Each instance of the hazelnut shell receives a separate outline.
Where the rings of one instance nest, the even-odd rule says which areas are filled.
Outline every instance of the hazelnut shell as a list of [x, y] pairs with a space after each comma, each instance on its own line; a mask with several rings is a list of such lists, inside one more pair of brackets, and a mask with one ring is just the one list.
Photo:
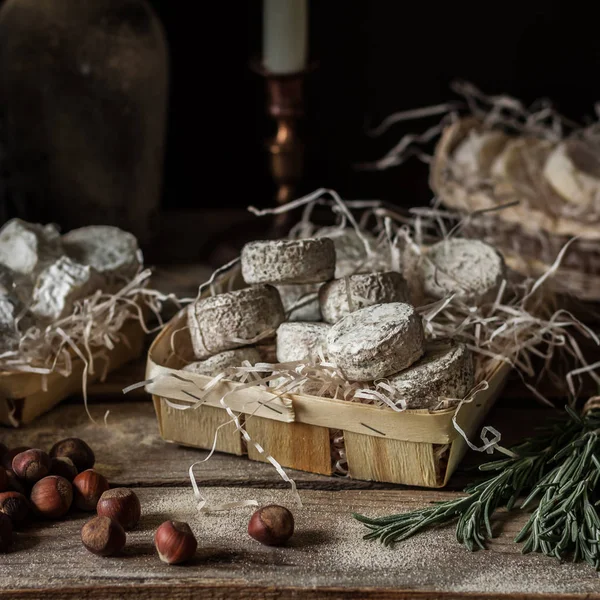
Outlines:
[[141, 515], [141, 507], [140, 502], [137, 496], [132, 490], [125, 488], [115, 488], [104, 491], [97, 504], [97, 514], [100, 516], [106, 516], [115, 520], [120, 523], [125, 530], [133, 529], [139, 522]]
[[170, 564], [178, 564], [186, 561], [190, 559], [195, 555], [197, 548], [197, 541], [188, 524], [184, 522], [174, 521], [166, 521], [160, 525], [155, 534], [155, 543], [160, 559], [164, 562]]
[[26, 520], [30, 513], [30, 504], [28, 499], [21, 493], [13, 491], [0, 493], [0, 512], [6, 514], [11, 520], [13, 525], [17, 525]]
[[91, 468], [78, 474], [72, 482], [74, 494], [74, 504], [76, 508], [86, 511], [92, 511], [96, 510], [97, 504], [102, 494], [109, 489], [109, 484], [106, 478], [96, 471]]
[[50, 471], [50, 457], [44, 451], [37, 449], [28, 449], [14, 456], [12, 463], [12, 469], [16, 476], [28, 484], [33, 484], [48, 475]]
[[14, 457], [19, 454], [31, 448], [27, 446], [22, 446], [24, 447], [19, 447], [13, 448], [7, 451], [2, 457], [1, 462], [3, 467], [8, 470], [12, 470], [12, 462]]
[[37, 482], [32, 488], [30, 498], [32, 504], [36, 512], [41, 516], [54, 519], [58, 519], [64, 516], [70, 509], [73, 499], [73, 492], [71, 483], [63, 477], [51, 475], [44, 478]]
[[100, 556], [111, 556], [118, 553], [124, 548], [126, 541], [126, 535], [124, 530], [119, 523], [105, 516], [96, 516], [87, 522], [81, 530], [81, 541], [88, 551]]
[[70, 482], [72, 482], [78, 473], [77, 469], [71, 459], [67, 457], [61, 457], [57, 458], [51, 458], [50, 474], [60, 476], [65, 478]]
[[50, 455], [52, 458], [67, 457], [71, 459], [76, 467], [80, 472], [93, 467], [95, 463], [95, 457], [94, 453], [87, 443], [78, 438], [67, 438], [58, 442], [51, 448]]
[[257, 510], [252, 516], [248, 525], [248, 534], [254, 539], [265, 545], [276, 546], [285, 544], [291, 537], [294, 531], [294, 519], [292, 514], [287, 508], [277, 505], [268, 505]]

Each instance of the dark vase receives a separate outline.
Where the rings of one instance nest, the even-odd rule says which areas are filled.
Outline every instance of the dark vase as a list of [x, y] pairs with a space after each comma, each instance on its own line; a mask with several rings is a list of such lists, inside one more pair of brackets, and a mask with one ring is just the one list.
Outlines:
[[167, 47], [161, 23], [145, 0], [6, 0], [0, 11], [0, 101], [1, 133], [14, 195], [25, 203], [29, 218], [59, 223], [65, 230], [88, 224], [113, 224], [130, 230], [144, 242], [149, 240], [159, 205], [163, 165], [168, 75]]

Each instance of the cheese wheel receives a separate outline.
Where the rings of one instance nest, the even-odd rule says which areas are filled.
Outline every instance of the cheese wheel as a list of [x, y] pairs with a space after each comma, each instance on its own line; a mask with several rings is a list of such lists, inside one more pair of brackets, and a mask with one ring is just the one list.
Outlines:
[[600, 154], [599, 149], [582, 140], [572, 139], [559, 144], [548, 158], [544, 168], [544, 177], [562, 198], [568, 202], [584, 207], [597, 205], [600, 200]]
[[403, 276], [396, 272], [389, 271], [381, 273], [357, 274], [334, 280], [322, 286], [319, 293], [319, 299], [323, 320], [329, 323], [335, 323], [348, 314], [354, 311], [367, 306], [392, 302], [409, 302], [409, 296], [408, 285]]
[[183, 371], [191, 372], [196, 374], [214, 377], [229, 368], [241, 366], [244, 361], [248, 361], [252, 365], [261, 361], [261, 356], [257, 349], [253, 347], [243, 347], [232, 350], [225, 351], [212, 356], [205, 360], [191, 363], [184, 367]]
[[92, 267], [76, 263], [64, 255], [54, 263], [42, 271], [37, 278], [32, 297], [31, 313], [42, 320], [55, 321], [72, 314], [75, 301], [90, 295], [100, 287], [101, 279]]
[[275, 332], [277, 328], [284, 320], [285, 315], [279, 294], [273, 286], [263, 284], [200, 299], [189, 305], [187, 312], [189, 331], [195, 357], [202, 360], [220, 352], [248, 345]]
[[436, 341], [427, 343], [424, 356], [417, 362], [407, 369], [397, 374], [388, 377], [386, 381], [396, 392], [392, 399], [400, 406], [400, 400], [404, 401], [407, 409], [417, 409], [434, 408], [440, 403], [440, 398], [463, 399], [474, 386], [474, 373], [472, 355], [464, 344], [459, 344], [448, 341]]
[[107, 278], [115, 278], [121, 280], [129, 280], [135, 275], [141, 264], [141, 253], [135, 236], [116, 227], [108, 226], [90, 226], [73, 230], [63, 236], [62, 241], [66, 253], [79, 263], [93, 267], [97, 272]]
[[438, 299], [454, 294], [468, 301], [481, 302], [493, 299], [502, 281], [505, 277], [505, 266], [503, 258], [494, 247], [479, 240], [463, 239], [447, 239], [432, 245], [420, 262], [420, 276], [423, 282], [423, 288], [427, 296]]
[[278, 362], [283, 363], [297, 361], [304, 361], [308, 362], [319, 361], [319, 349], [324, 349], [326, 337], [330, 327], [328, 324], [315, 322], [287, 322], [281, 324], [277, 331], [277, 344], [276, 349]]
[[[321, 321], [322, 317], [319, 302], [318, 291], [321, 286], [320, 282], [319, 284], [301, 284], [279, 285], [275, 286], [279, 292], [288, 321]], [[297, 307], [292, 309], [295, 305]]]
[[476, 177], [480, 178], [484, 178], [488, 176], [493, 163], [498, 155], [500, 154], [510, 138], [500, 131], [479, 131], [474, 129], [470, 131], [468, 136], [461, 142], [452, 155], [452, 165], [454, 174], [460, 178]]
[[250, 242], [244, 246], [241, 256], [241, 267], [244, 280], [247, 284], [266, 283], [291, 284], [320, 283], [333, 278], [335, 270], [335, 250], [333, 242], [328, 238], [314, 239], [262, 241]]
[[63, 254], [59, 231], [52, 225], [44, 226], [23, 221], [19, 219], [13, 219], [4, 225], [0, 231], [0, 263], [8, 267], [17, 273], [23, 275], [33, 277], [49, 264], [51, 264]]
[[327, 354], [346, 378], [352, 381], [368, 381], [394, 374], [408, 367], [423, 355], [424, 333], [421, 318], [410, 304], [397, 302], [370, 306], [351, 313], [332, 326], [327, 336]]

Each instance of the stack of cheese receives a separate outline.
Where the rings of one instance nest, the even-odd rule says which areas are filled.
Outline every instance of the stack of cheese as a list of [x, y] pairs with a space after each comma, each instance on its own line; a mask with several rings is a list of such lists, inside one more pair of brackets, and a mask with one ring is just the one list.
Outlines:
[[583, 299], [600, 300], [600, 146], [583, 132], [561, 141], [539, 138], [532, 135], [508, 135], [502, 131], [487, 128], [477, 119], [463, 119], [448, 127], [437, 146], [431, 172], [431, 187], [447, 206], [469, 213], [514, 204], [470, 219], [464, 231], [486, 240], [503, 251], [512, 267], [528, 275], [539, 275], [551, 265], [567, 241], [577, 236], [563, 260], [561, 276], [554, 279], [556, 289], [578, 295]]
[[0, 231], [0, 355], [17, 349], [22, 335], [31, 326], [46, 327], [72, 315], [76, 302], [99, 290], [114, 292], [134, 277], [140, 266], [141, 256], [136, 239], [133, 235], [114, 227], [94, 226], [74, 230], [62, 236], [52, 224], [44, 226], [15, 219], [5, 224]]
[[[447, 340], [427, 341], [420, 315], [411, 302], [408, 283], [400, 273], [388, 270], [360, 272], [364, 256], [352, 262], [354, 271], [338, 271], [340, 259], [334, 239], [322, 238], [251, 242], [244, 247], [241, 257], [241, 273], [249, 287], [198, 299], [188, 307], [188, 325], [196, 361], [184, 368], [202, 375], [214, 376], [245, 361], [255, 364], [263, 358], [257, 343], [276, 334], [277, 371], [322, 364], [332, 365], [348, 383], [357, 383], [359, 388], [373, 389], [384, 380], [387, 397], [398, 407], [434, 409], [444, 399], [462, 399], [475, 384], [471, 352], [462, 344]], [[475, 304], [493, 299], [505, 275], [503, 259], [491, 246], [475, 240], [445, 240], [431, 247], [419, 264], [415, 274], [426, 301], [456, 296]], [[299, 320], [296, 310], [286, 310], [282, 297], [288, 295], [297, 298], [316, 291], [318, 295], [311, 313], [313, 320]], [[293, 389], [294, 393], [314, 395], [324, 387], [318, 379], [311, 378]], [[347, 257], [342, 253], [342, 268], [348, 269]], [[269, 383], [277, 387], [282, 381], [275, 379]]]

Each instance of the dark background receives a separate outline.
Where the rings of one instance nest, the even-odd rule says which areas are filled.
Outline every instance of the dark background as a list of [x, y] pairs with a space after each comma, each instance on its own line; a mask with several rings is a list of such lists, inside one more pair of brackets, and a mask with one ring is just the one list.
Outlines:
[[[576, 119], [593, 113], [593, 104], [600, 96], [600, 12], [596, 3], [572, 2], [435, 3], [388, 0], [313, 0], [310, 4], [310, 55], [320, 66], [308, 79], [307, 115], [303, 127], [307, 146], [306, 175], [302, 192], [322, 186], [333, 187], [348, 198], [381, 198], [406, 206], [428, 202], [427, 168], [415, 160], [404, 166], [383, 173], [356, 171], [354, 164], [379, 157], [407, 131], [420, 131], [428, 122], [397, 126], [377, 141], [365, 135], [365, 122], [376, 123], [394, 111], [434, 104], [454, 98], [448, 84], [455, 79], [469, 80], [487, 94], [508, 93], [528, 103], [542, 96], [551, 98], [562, 112]], [[164, 208], [244, 207], [250, 203], [268, 205], [273, 194], [264, 142], [273, 125], [264, 115], [264, 82], [247, 68], [250, 59], [260, 55], [262, 18], [260, 0], [224, 0], [194, 4], [164, 0], [151, 0], [166, 29], [171, 54], [172, 78], [164, 202]]]

